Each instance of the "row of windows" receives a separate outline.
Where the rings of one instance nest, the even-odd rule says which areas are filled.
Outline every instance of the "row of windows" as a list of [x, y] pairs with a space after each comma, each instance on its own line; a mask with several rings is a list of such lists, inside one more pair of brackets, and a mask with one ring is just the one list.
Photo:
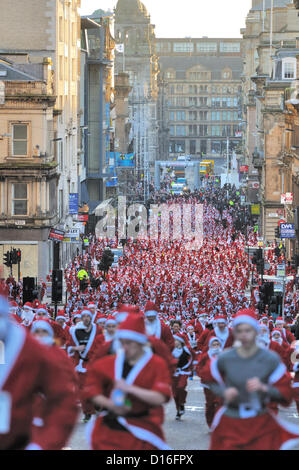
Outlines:
[[[190, 41], [183, 42], [157, 42], [157, 52], [165, 52], [163, 53], [172, 52], [201, 52], [218, 52], [218, 42], [199, 42], [195, 43]], [[224, 53], [226, 52], [233, 53], [237, 53], [241, 51], [241, 46], [240, 42], [220, 42], [219, 51]]]
[[[213, 153], [221, 154], [226, 155], [227, 149], [227, 139], [223, 140], [210, 140], [202, 139], [197, 141], [193, 140], [188, 141], [182, 140], [174, 140], [170, 141], [169, 146], [169, 153], [184, 153], [186, 152], [191, 154], [200, 153], [206, 153], [208, 149]], [[230, 151], [235, 150], [239, 144], [239, 141], [230, 139], [229, 143], [229, 147]]]
[[213, 98], [205, 97], [193, 97], [176, 96], [168, 98], [168, 106], [180, 106], [184, 107], [189, 106], [197, 106], [219, 108], [225, 108], [238, 107], [238, 97], [211, 97]]
[[236, 93], [240, 92], [239, 87], [226, 86], [220, 87], [213, 86], [209, 87], [208, 85], [190, 85], [176, 84], [178, 85], [173, 84], [168, 87], [168, 92], [170, 95], [179, 94], [196, 94], [205, 92], [209, 93], [228, 94]]
[[209, 120], [214, 121], [236, 121], [240, 118], [238, 112], [234, 111], [214, 111], [210, 113], [207, 111], [199, 111], [201, 112], [193, 111], [188, 112], [184, 111], [171, 111], [169, 114], [169, 121], [187, 121], [185, 120], [193, 121], [198, 121], [196, 120], [205, 121]]
[[238, 136], [239, 130], [239, 126], [237, 125], [207, 126], [209, 125], [194, 125], [184, 126], [179, 125], [175, 126], [170, 126], [170, 137], [181, 136], [209, 136], [207, 135], [216, 136], [223, 136], [221, 137], [230, 136]]

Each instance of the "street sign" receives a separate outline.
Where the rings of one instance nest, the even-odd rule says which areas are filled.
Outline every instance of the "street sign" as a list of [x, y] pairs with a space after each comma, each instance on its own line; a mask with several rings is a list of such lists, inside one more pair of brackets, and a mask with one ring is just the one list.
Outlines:
[[280, 277], [285, 277], [286, 272], [286, 268], [285, 264], [282, 264], [277, 266], [277, 276]]
[[280, 238], [296, 238], [295, 227], [294, 229], [294, 224], [282, 223], [280, 225]]
[[252, 204], [251, 207], [251, 214], [254, 215], [260, 215], [260, 204]]
[[79, 194], [77, 193], [70, 193], [69, 196], [69, 214], [78, 214], [79, 204]]
[[63, 241], [65, 233], [66, 232], [56, 229], [52, 228], [50, 231], [49, 236], [49, 240], [59, 241]]
[[80, 242], [80, 230], [78, 229], [73, 229], [75, 228], [71, 229], [67, 232], [65, 234], [64, 239], [63, 241], [67, 243], [76, 243]]

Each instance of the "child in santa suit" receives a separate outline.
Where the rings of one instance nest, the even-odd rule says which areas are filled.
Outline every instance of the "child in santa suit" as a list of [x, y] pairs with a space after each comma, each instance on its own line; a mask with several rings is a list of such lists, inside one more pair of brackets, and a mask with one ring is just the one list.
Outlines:
[[218, 397], [212, 393], [209, 387], [205, 382], [206, 370], [209, 369], [211, 360], [215, 358], [219, 355], [222, 350], [221, 344], [217, 337], [211, 337], [209, 341], [209, 348], [207, 352], [200, 354], [197, 367], [196, 368], [197, 375], [200, 377], [204, 388], [204, 393], [206, 401], [205, 412], [206, 421], [209, 428], [211, 427], [214, 417], [217, 411], [222, 405], [223, 401]]
[[164, 414], [162, 405], [171, 399], [171, 381], [167, 365], [163, 359], [153, 354], [146, 345], [148, 341], [145, 331], [144, 319], [142, 315], [129, 315], [119, 326], [116, 335], [122, 346], [115, 355], [110, 355], [93, 362], [90, 367], [85, 386], [84, 395], [97, 409], [101, 409], [102, 413], [90, 423], [89, 430], [90, 445], [93, 450], [169, 450], [164, 438], [162, 427]]
[[184, 407], [186, 402], [187, 392], [186, 388], [188, 379], [191, 376], [192, 372], [193, 355], [186, 345], [185, 336], [177, 333], [174, 337], [175, 343], [175, 347], [172, 352], [173, 357], [178, 360], [176, 370], [172, 379], [172, 389], [177, 411], [176, 419], [179, 420], [185, 411]]

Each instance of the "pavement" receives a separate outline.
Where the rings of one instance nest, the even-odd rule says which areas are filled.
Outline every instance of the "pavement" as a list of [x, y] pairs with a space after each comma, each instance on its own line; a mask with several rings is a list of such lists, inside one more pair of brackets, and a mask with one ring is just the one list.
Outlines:
[[[210, 432], [205, 420], [204, 412], [205, 408], [205, 399], [202, 386], [199, 378], [194, 376], [193, 380], [188, 379], [188, 391], [187, 402], [185, 408], [186, 411], [180, 421], [175, 421], [176, 411], [173, 399], [165, 408], [165, 417], [164, 430], [167, 444], [174, 450], [182, 451], [187, 450], [208, 450], [210, 439]], [[86, 425], [79, 421], [67, 446], [67, 450], [88, 450], [89, 448], [85, 437]], [[288, 422], [299, 425], [299, 420], [295, 404], [293, 403], [288, 409], [280, 408], [280, 416], [287, 420]], [[293, 449], [299, 451], [299, 446]], [[79, 417], [81, 421], [83, 416]]]

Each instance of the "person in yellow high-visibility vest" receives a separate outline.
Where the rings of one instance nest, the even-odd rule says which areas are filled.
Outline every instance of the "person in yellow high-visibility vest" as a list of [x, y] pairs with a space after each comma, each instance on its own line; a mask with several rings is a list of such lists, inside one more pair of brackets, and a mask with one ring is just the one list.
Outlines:
[[87, 272], [85, 271], [87, 270], [82, 269], [78, 272], [77, 276], [79, 280], [88, 279], [89, 277]]

